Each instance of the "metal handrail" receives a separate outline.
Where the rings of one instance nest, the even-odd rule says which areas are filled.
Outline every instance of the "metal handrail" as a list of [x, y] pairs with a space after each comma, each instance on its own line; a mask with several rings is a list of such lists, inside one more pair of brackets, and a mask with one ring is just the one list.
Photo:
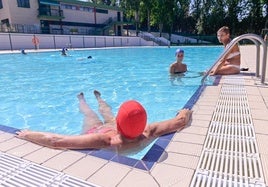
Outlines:
[[260, 72], [259, 67], [260, 69], [260, 44], [262, 44], [263, 48], [262, 70], [261, 79], [261, 83], [264, 84], [266, 71], [266, 67], [267, 49], [267, 45], [265, 41], [259, 35], [253, 34], [243, 34], [245, 35], [241, 35], [233, 39], [228, 46], [219, 57], [214, 64], [206, 73], [202, 79], [201, 82], [203, 85], [211, 70], [217, 65], [219, 65], [220, 61], [232, 48], [235, 45], [240, 41], [244, 39], [247, 39], [252, 41], [256, 46], [256, 51], [257, 49], [256, 56], [256, 77], [259, 77]]

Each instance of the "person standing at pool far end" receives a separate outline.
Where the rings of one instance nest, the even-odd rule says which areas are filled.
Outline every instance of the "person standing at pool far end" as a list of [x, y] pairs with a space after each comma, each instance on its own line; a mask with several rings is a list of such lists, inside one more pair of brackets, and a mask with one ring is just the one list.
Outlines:
[[117, 116], [115, 118], [110, 107], [101, 97], [101, 94], [95, 90], [94, 93], [99, 105], [99, 111], [104, 120], [102, 121], [94, 111], [87, 104], [83, 93], [78, 94], [79, 106], [80, 110], [84, 115], [83, 133], [80, 135], [63, 135], [45, 132], [39, 132], [27, 130], [23, 130], [16, 132], [18, 138], [24, 139], [40, 145], [58, 149], [96, 149], [113, 147], [118, 150], [122, 150], [134, 148], [138, 146], [145, 146], [157, 137], [180, 130], [186, 126], [190, 120], [192, 111], [188, 109], [182, 109], [174, 118], [167, 120], [146, 125], [147, 119], [146, 111], [140, 103], [134, 100], [130, 100], [123, 103], [119, 108]]
[[39, 43], [40, 43], [39, 39], [35, 34], [32, 39], [32, 42], [35, 48], [35, 50], [39, 49]]
[[[219, 62], [219, 63], [210, 73], [210, 75], [224, 75], [239, 74], [240, 72], [240, 52], [239, 47], [237, 44], [233, 46], [233, 47], [230, 51], [230, 52], [225, 55]], [[219, 42], [223, 44], [225, 49], [227, 49], [229, 44], [231, 41], [230, 34], [230, 30], [227, 26], [223, 26], [217, 31], [217, 35]]]
[[187, 65], [183, 63], [181, 62], [183, 62], [184, 54], [184, 50], [182, 49], [177, 49], [175, 53], [176, 59], [176, 61], [170, 65], [170, 66], [169, 70], [170, 74], [174, 74], [183, 73], [187, 71]]

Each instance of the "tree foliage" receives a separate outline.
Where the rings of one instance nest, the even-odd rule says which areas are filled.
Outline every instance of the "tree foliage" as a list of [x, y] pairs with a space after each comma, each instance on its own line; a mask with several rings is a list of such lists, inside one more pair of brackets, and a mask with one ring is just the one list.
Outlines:
[[163, 26], [163, 31], [168, 32], [182, 32], [196, 34], [207, 34], [205, 35], [215, 34], [215, 32], [220, 26], [227, 25], [232, 29], [232, 33], [236, 35], [249, 32], [253, 33], [260, 34], [263, 28], [268, 27], [268, 0], [120, 0], [122, 1], [114, 0], [95, 0], [96, 3], [101, 3], [113, 6], [119, 6], [125, 10], [125, 17], [129, 20], [133, 20], [136, 24], [137, 29], [146, 31], [159, 30], [159, 26]]

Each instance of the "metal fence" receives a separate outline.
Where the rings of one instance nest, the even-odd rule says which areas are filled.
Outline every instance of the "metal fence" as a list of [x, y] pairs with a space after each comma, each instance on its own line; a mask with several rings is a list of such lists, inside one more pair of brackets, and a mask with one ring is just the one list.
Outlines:
[[[0, 50], [10, 50], [33, 49], [57, 49], [65, 47], [72, 48], [89, 48], [112, 47], [135, 46], [152, 46], [157, 45], [152, 41], [146, 41], [139, 37], [134, 37], [106, 36], [97, 36], [75, 35], [59, 35], [37, 34], [32, 34], [10, 33], [0, 33]], [[33, 40], [34, 36], [38, 39]]]

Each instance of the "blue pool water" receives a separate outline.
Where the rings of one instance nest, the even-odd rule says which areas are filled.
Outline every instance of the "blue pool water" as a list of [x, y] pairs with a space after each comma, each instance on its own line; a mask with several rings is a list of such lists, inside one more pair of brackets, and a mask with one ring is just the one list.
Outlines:
[[[186, 63], [189, 71], [184, 76], [176, 77], [170, 77], [168, 73], [169, 64], [175, 60], [174, 52], [176, 48], [159, 47], [147, 48], [127, 48], [107, 49], [85, 50], [69, 50], [67, 57], [61, 56], [59, 51], [55, 52], [50, 52], [28, 53], [27, 55], [17, 54], [6, 54], [0, 55], [0, 67], [1, 77], [0, 84], [1, 88], [0, 97], [1, 102], [0, 109], [0, 124], [21, 129], [27, 128], [33, 130], [54, 132], [64, 134], [79, 134], [81, 130], [81, 126], [83, 117], [78, 108], [78, 102], [76, 96], [79, 92], [84, 92], [88, 104], [97, 112], [97, 103], [93, 94], [93, 90], [96, 89], [102, 93], [102, 97], [111, 105], [115, 115], [122, 101], [133, 99], [137, 100], [145, 106], [148, 116], [148, 123], [167, 119], [173, 117], [179, 109], [181, 109], [194, 93], [199, 86], [202, 78], [199, 73], [208, 69], [214, 62], [222, 51], [222, 47], [183, 47], [185, 51], [184, 63]], [[86, 57], [90, 55], [92, 59]]]

